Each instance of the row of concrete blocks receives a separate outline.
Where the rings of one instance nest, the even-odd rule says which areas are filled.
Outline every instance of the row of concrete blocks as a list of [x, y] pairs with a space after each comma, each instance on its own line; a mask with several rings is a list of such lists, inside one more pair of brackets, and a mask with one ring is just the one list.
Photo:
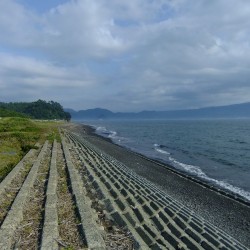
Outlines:
[[[90, 202], [86, 200], [83, 188], [83, 184], [81, 181], [80, 176], [76, 170], [72, 162], [68, 147], [64, 139], [62, 139], [63, 151], [66, 162], [67, 170], [69, 174], [69, 181], [71, 185], [72, 191], [77, 208], [77, 210], [81, 220], [81, 230], [85, 237], [86, 244], [88, 245], [89, 249], [104, 249], [104, 242], [102, 237], [94, 222], [92, 212], [91, 214]], [[49, 249], [54, 250], [58, 249], [59, 230], [58, 227], [57, 200], [57, 188], [58, 178], [56, 156], [57, 158], [57, 145], [56, 140], [53, 145], [50, 170], [47, 189], [46, 193], [45, 216], [42, 237], [41, 250], [45, 250]]]
[[[231, 237], [201, 218], [195, 216], [193, 212], [179, 204], [164, 193], [151, 183], [135, 174], [125, 166], [103, 152], [98, 150], [87, 142], [71, 134], [71, 138], [74, 142], [74, 144], [78, 149], [80, 155], [85, 155], [85, 159], [82, 159], [86, 165], [91, 167], [94, 172], [94, 176], [89, 172], [94, 186], [98, 189], [96, 178], [105, 185], [113, 199], [114, 203], [118, 206], [118, 211], [128, 219], [133, 227], [138, 224], [143, 226], [142, 230], [138, 229], [138, 232], [142, 235], [144, 239], [148, 238], [147, 242], [152, 245], [154, 241], [161, 245], [171, 243], [167, 248], [172, 248], [180, 247], [188, 249], [247, 249]], [[131, 212], [132, 216], [127, 211], [127, 206], [137, 207]], [[115, 211], [110, 210], [111, 214]]]
[[46, 250], [48, 249], [53, 250], [57, 250], [58, 248], [58, 244], [56, 240], [57, 239], [59, 238], [58, 220], [57, 207], [57, 187], [58, 177], [56, 161], [57, 157], [57, 143], [58, 142], [54, 141], [52, 151], [51, 161], [50, 166], [48, 182], [46, 193], [45, 215], [44, 219], [43, 230], [42, 235], [41, 250]]
[[[23, 219], [23, 214], [25, 206], [27, 199], [36, 179], [39, 167], [41, 163], [41, 162], [45, 155], [48, 147], [48, 142], [46, 141], [43, 146], [29, 173], [26, 178], [13, 203], [8, 213], [1, 226], [0, 231], [0, 249], [4, 250], [7, 249], [11, 249], [13, 238], [15, 231]], [[15, 179], [14, 178], [17, 174], [16, 169], [14, 169], [15, 174], [10, 173], [11, 179]], [[22, 169], [18, 167], [19, 171]], [[10, 184], [9, 180], [7, 184]]]
[[82, 182], [81, 177], [79, 173], [76, 169], [72, 162], [71, 156], [66, 142], [62, 136], [62, 142], [64, 154], [65, 155], [66, 163], [70, 179], [71, 186], [78, 212], [81, 221], [82, 231], [85, 237], [85, 240], [88, 247], [90, 249], [102, 250], [106, 248], [105, 244], [101, 230], [96, 223], [97, 219], [96, 215], [91, 211], [93, 211], [91, 207], [91, 202], [86, 195], [86, 193], [83, 187], [84, 183]]
[[[62, 136], [62, 143], [64, 155], [69, 176], [69, 181], [71, 186], [72, 192], [78, 213], [81, 221], [81, 230], [84, 235], [85, 242], [89, 249], [101, 250], [105, 249], [105, 243], [102, 236], [101, 231], [98, 227], [96, 223], [97, 217], [96, 218], [92, 212], [90, 200], [86, 197], [80, 175], [73, 164], [69, 150], [64, 138]], [[54, 141], [51, 160], [50, 170], [47, 189], [46, 194], [45, 215], [43, 229], [41, 246], [40, 250], [45, 250], [49, 249], [54, 250], [58, 249], [59, 230], [58, 227], [57, 200], [57, 185], [58, 181], [57, 164], [56, 160], [57, 156], [57, 145], [56, 141]]]

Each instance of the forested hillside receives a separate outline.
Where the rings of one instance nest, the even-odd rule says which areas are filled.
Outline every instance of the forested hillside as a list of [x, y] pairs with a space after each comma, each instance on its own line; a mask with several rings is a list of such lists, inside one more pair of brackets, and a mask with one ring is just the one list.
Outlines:
[[59, 103], [52, 101], [47, 102], [42, 100], [38, 100], [38, 101], [28, 103], [26, 102], [14, 102], [6, 103], [0, 102], [0, 117], [2, 113], [3, 115], [1, 116], [20, 116], [16, 113], [21, 113], [22, 115], [37, 119], [63, 119], [68, 121], [71, 119], [71, 115], [67, 112], [64, 111], [62, 106]]

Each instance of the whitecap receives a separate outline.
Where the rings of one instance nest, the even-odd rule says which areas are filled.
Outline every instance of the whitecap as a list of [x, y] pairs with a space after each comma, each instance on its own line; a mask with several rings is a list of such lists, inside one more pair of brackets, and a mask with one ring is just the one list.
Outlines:
[[162, 149], [164, 147], [165, 149], [165, 146], [155, 143], [156, 144], [152, 144], [154, 145], [154, 149], [158, 152], [162, 154], [170, 155], [171, 154], [167, 151]]
[[96, 128], [96, 132], [100, 134], [102, 134], [108, 137], [113, 138], [117, 136], [117, 132], [115, 131], [109, 130], [105, 127], [101, 126], [97, 127]]
[[107, 132], [107, 131], [106, 127], [98, 126], [97, 128], [96, 126], [96, 131], [101, 132]]
[[170, 155], [170, 153], [164, 150], [157, 148], [155, 148], [156, 151], [162, 154]]
[[170, 162], [176, 167], [179, 169], [181, 168], [182, 169], [188, 173], [200, 177], [200, 178], [205, 180], [216, 185], [216, 186], [220, 187], [225, 190], [228, 190], [236, 194], [241, 196], [250, 201], [250, 192], [244, 190], [240, 188], [221, 180], [217, 180], [212, 178], [208, 176], [197, 166], [182, 163], [178, 161], [172, 157], [169, 157]]
[[117, 132], [115, 131], [109, 131], [109, 133], [108, 137], [113, 138], [117, 136]]

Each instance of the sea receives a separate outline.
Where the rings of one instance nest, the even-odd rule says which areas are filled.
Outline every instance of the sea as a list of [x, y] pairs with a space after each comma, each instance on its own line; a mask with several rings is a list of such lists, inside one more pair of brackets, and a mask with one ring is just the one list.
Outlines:
[[218, 188], [229, 191], [243, 198], [245, 201], [250, 202], [250, 120], [244, 119], [235, 119], [233, 120], [99, 120], [83, 121], [82, 123], [87, 124], [95, 128], [97, 134], [111, 139], [115, 143], [153, 159], [166, 163], [173, 168], [190, 176], [198, 179]]

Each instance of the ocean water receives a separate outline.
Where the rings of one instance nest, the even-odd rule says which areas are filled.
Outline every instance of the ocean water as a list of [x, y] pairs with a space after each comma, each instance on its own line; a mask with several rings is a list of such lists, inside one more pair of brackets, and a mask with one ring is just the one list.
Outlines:
[[143, 120], [139, 121], [129, 120], [115, 120], [111, 121], [101, 120], [96, 121], [85, 121], [82, 123], [92, 125], [98, 134], [110, 138], [116, 143], [123, 146], [152, 158], [159, 160], [168, 164], [180, 171], [218, 187], [229, 190], [241, 196], [250, 202], [250, 120], [182, 120], [178, 121], [154, 120]]

